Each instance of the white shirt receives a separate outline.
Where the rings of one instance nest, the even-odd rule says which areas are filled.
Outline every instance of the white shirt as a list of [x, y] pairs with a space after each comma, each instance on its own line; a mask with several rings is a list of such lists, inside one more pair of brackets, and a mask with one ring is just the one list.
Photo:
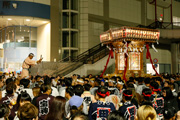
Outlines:
[[[59, 96], [59, 92], [58, 92], [57, 88], [53, 87], [51, 87], [52, 91], [52, 94], [51, 95], [55, 97], [58, 96]], [[65, 96], [64, 95], [64, 97], [65, 97]]]

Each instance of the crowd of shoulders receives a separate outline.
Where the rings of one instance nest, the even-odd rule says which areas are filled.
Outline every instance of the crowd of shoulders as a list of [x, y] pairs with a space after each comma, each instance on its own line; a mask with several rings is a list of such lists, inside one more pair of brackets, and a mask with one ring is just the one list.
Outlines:
[[180, 75], [168, 75], [162, 74], [161, 77], [154, 76], [146, 77], [130, 77], [126, 82], [118, 76], [108, 76], [102, 77], [89, 75], [85, 77], [81, 77], [75, 74], [70, 77], [62, 77], [59, 75], [55, 77], [50, 76], [46, 75], [42, 76], [38, 75], [22, 79], [18, 73], [18, 75], [12, 74], [13, 75], [2, 74], [0, 77], [0, 120], [176, 120], [180, 120]]

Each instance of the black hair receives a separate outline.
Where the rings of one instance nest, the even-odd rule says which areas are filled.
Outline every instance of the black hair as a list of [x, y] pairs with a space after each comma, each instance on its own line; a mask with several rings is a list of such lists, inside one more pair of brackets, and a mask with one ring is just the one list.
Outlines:
[[168, 119], [169, 119], [175, 116], [176, 111], [174, 107], [170, 106], [166, 108], [165, 108], [163, 112], [163, 113], [165, 120]]
[[6, 116], [9, 117], [7, 116], [9, 113], [9, 109], [7, 105], [5, 104], [0, 104], [0, 118], [2, 118]]
[[145, 88], [142, 90], [142, 94], [145, 100], [150, 101], [150, 98], [152, 98], [146, 95], [151, 95], [152, 93], [152, 92], [149, 88]]
[[124, 98], [125, 96], [125, 100], [131, 100], [132, 98], [132, 90], [124, 90], [123, 93]]
[[144, 79], [144, 83], [146, 84], [150, 84], [150, 78], [148, 77]]
[[73, 96], [74, 95], [74, 91], [72, 87], [68, 87], [66, 90], [67, 94], [68, 92], [70, 96]]
[[128, 83], [130, 84], [127, 84], [127, 88], [135, 89], [133, 88], [135, 88], [133, 84], [132, 83]]
[[152, 88], [154, 89], [158, 89], [159, 88], [159, 84], [156, 82], [154, 81], [150, 83], [150, 86], [154, 87]]
[[145, 105], [149, 105], [149, 106], [153, 107], [152, 102], [150, 101], [144, 101], [141, 105], [141, 106]]
[[102, 83], [101, 82], [99, 79], [95, 78], [94, 84], [95, 82], [96, 86], [98, 86]]
[[40, 89], [42, 93], [43, 92], [44, 93], [51, 89], [51, 86], [47, 84], [42, 84]]
[[20, 85], [23, 85], [25, 89], [26, 88], [27, 88], [30, 82], [30, 80], [26, 79], [21, 79], [20, 81]]
[[52, 80], [53, 79], [51, 79], [47, 76], [42, 77], [44, 78], [44, 84], [49, 85], [51, 86]]
[[162, 78], [160, 77], [156, 77], [156, 81], [158, 81], [162, 82]]
[[134, 77], [129, 77], [129, 81], [130, 80], [134, 81]]
[[168, 99], [172, 99], [173, 98], [173, 94], [170, 88], [171, 87], [165, 87], [161, 90], [165, 91], [164, 90], [166, 91], [166, 97], [163, 98], [167, 100]]
[[[105, 86], [101, 86], [101, 88], [100, 86], [96, 92], [103, 94], [106, 94], [108, 92], [108, 88]], [[101, 98], [105, 98], [107, 96], [104, 97], [100, 95], [97, 95]]]
[[13, 82], [13, 79], [12, 78], [8, 78], [6, 81], [6, 85], [11, 82]]
[[35, 80], [36, 80], [40, 77], [41, 78], [40, 74], [39, 76], [38, 74], [36, 77], [35, 75]]
[[89, 91], [91, 87], [91, 85], [89, 84], [85, 84], [84, 87], [85, 91]]
[[82, 85], [77, 85], [75, 86], [74, 87], [74, 91], [75, 95], [80, 96], [81, 96], [84, 91], [84, 89]]
[[6, 92], [9, 94], [13, 94], [15, 92], [16, 88], [16, 86], [14, 82], [11, 82], [7, 84], [6, 88]]
[[141, 78], [143, 77], [139, 77], [135, 79], [137, 80], [135, 81], [138, 81], [138, 83], [141, 83], [145, 80]]
[[65, 80], [65, 86], [71, 86], [72, 84], [72, 78], [65, 78], [64, 82]]
[[27, 101], [31, 102], [31, 98], [29, 94], [25, 91], [21, 91], [21, 95], [20, 93], [17, 98], [17, 103], [20, 104], [20, 102]]
[[112, 111], [108, 116], [107, 120], [126, 120], [123, 114], [124, 113], [119, 112], [121, 111], [116, 110], [114, 111]]

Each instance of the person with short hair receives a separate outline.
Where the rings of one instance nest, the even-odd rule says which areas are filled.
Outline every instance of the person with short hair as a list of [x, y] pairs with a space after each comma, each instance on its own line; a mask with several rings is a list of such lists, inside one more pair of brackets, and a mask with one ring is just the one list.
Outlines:
[[39, 110], [39, 112], [38, 117], [39, 115], [39, 120], [45, 120], [46, 115], [49, 113], [50, 107], [54, 98], [54, 97], [50, 95], [52, 90], [51, 91], [51, 86], [46, 84], [42, 84], [41, 86], [41, 90], [42, 94], [38, 97], [36, 98], [35, 105]]
[[26, 59], [24, 61], [22, 65], [22, 69], [21, 78], [29, 77], [29, 70], [31, 67], [32, 66], [36, 64], [37, 62], [37, 64], [41, 63], [41, 62], [43, 58], [41, 58], [37, 61], [32, 60], [34, 56], [33, 52], [32, 54], [31, 52]]
[[38, 110], [34, 105], [30, 103], [27, 103], [25, 104], [21, 107], [19, 109], [17, 115], [19, 119], [20, 120], [38, 120]]
[[170, 106], [167, 108], [165, 108], [163, 112], [164, 120], [175, 120], [175, 115], [177, 111], [176, 111], [174, 107]]
[[151, 106], [147, 105], [144, 105], [140, 107], [139, 108], [137, 111], [137, 118], [136, 116], [135, 120], [156, 120], [157, 118], [155, 109]]
[[103, 86], [101, 86], [101, 88], [100, 86], [96, 92], [96, 97], [95, 95], [96, 100], [98, 100], [97, 102], [93, 103], [90, 104], [89, 113], [88, 115], [90, 120], [102, 119], [103, 120], [107, 119], [109, 113], [115, 110], [115, 107], [113, 103], [111, 102], [107, 102], [105, 99], [105, 97], [110, 95], [110, 94], [107, 87]]
[[78, 113], [74, 116], [70, 119], [72, 120], [89, 120], [89, 118], [87, 116], [80, 112], [81, 113]]
[[124, 104], [119, 108], [119, 112], [120, 110], [126, 119], [127, 120], [133, 120], [135, 117], [137, 109], [136, 106], [131, 103], [131, 101], [133, 94], [132, 96], [132, 91], [130, 90], [124, 90], [123, 93], [123, 100]]

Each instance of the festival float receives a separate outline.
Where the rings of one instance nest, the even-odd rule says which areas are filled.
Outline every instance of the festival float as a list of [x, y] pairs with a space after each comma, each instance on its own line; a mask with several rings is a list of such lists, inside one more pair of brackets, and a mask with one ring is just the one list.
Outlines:
[[155, 47], [154, 48], [154, 43], [158, 43], [160, 35], [160, 31], [156, 29], [152, 29], [133, 27], [123, 27], [119, 28], [111, 29], [105, 32], [100, 35], [100, 40], [102, 44], [107, 46], [108, 49], [109, 47], [110, 53], [109, 51], [109, 56], [106, 63], [104, 70], [101, 75], [102, 77], [105, 71], [106, 71], [110, 56], [112, 59], [115, 52], [115, 75], [122, 75], [124, 80], [126, 80], [127, 72], [129, 75], [130, 76], [134, 76], [134, 74], [137, 74], [141, 76], [141, 74], [144, 74], [143, 65], [143, 52], [145, 49], [147, 50], [146, 55], [146, 59], [150, 59], [152, 66], [156, 73], [156, 75], [159, 75], [156, 70], [153, 64], [153, 62], [149, 50], [150, 44], [154, 50], [157, 51]]

